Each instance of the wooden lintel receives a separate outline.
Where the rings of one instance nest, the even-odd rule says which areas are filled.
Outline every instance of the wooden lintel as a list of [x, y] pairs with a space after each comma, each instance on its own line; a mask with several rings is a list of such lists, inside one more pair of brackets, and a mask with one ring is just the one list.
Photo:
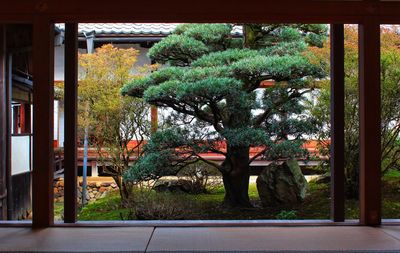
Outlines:
[[[298, 0], [267, 1], [261, 0], [239, 1], [233, 3], [227, 0], [215, 1], [211, 0], [197, 1], [176, 0], [166, 1], [162, 0], [146, 1], [115, 0], [111, 2], [90, 0], [83, 1], [77, 0], [64, 1], [60, 0], [23, 0], [17, 1], [5, 0], [0, 11], [0, 21], [9, 22], [29, 22], [36, 15], [46, 16], [55, 22], [260, 22], [267, 23], [271, 22], [320, 23], [357, 23], [367, 16], [373, 16], [389, 22], [400, 23], [400, 1], [370, 1]], [[132, 16], [132, 10], [141, 9]]]

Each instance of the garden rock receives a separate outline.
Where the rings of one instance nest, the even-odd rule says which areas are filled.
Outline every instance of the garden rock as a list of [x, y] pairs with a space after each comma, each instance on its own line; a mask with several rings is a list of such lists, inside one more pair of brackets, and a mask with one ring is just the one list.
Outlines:
[[315, 183], [320, 184], [329, 184], [331, 180], [331, 179], [329, 174], [324, 174], [326, 175], [322, 175], [315, 180]]
[[261, 201], [264, 206], [289, 205], [298, 203], [305, 199], [307, 186], [307, 182], [298, 164], [297, 160], [292, 159], [279, 164], [272, 164], [262, 171], [258, 177], [256, 182], [259, 195]]
[[186, 193], [190, 193], [191, 189], [191, 185], [192, 185], [191, 181], [182, 179], [178, 179], [180, 180], [165, 180], [157, 182], [154, 187], [154, 190], [158, 192], [169, 192], [180, 193], [178, 192]]

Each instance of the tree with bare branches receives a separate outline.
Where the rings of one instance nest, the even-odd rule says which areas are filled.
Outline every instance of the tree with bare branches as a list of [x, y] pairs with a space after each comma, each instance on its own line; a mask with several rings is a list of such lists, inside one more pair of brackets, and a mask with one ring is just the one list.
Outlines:
[[138, 51], [134, 49], [120, 49], [109, 44], [97, 49], [93, 54], [79, 54], [80, 71], [79, 92], [79, 125], [81, 130], [89, 128], [90, 143], [96, 150], [104, 172], [113, 178], [118, 187], [123, 205], [127, 204], [132, 191], [132, 185], [123, 180], [123, 175], [141, 154], [144, 142], [149, 136], [150, 127], [149, 118], [149, 106], [142, 99], [122, 96], [119, 91], [126, 82], [139, 79], [154, 66], [135, 66]]

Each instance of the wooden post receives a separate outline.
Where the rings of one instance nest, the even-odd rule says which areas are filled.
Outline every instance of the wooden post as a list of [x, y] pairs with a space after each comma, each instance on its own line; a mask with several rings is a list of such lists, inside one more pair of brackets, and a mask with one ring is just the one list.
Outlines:
[[334, 222], [343, 222], [345, 219], [345, 210], [344, 205], [345, 201], [344, 180], [344, 24], [331, 24], [330, 28], [331, 62], [331, 109], [330, 113], [331, 121], [331, 156], [330, 160], [331, 174], [331, 217]]
[[78, 91], [78, 81], [77, 77], [78, 73], [78, 23], [65, 23], [65, 82], [64, 86], [65, 92], [65, 120], [64, 124], [65, 134], [64, 159], [65, 159], [64, 174], [65, 179], [64, 186], [64, 223], [75, 223], [77, 218], [77, 136], [77, 109], [78, 105], [77, 101]]
[[6, 68], [6, 39], [5, 26], [0, 24], [0, 220], [7, 220], [7, 189], [6, 185], [7, 171], [7, 147], [8, 143], [7, 132], [8, 132], [7, 125], [7, 107], [8, 109], [7, 100], [7, 95]]
[[33, 178], [32, 185], [33, 189], [32, 193], [33, 207], [32, 205], [33, 217], [33, 227], [48, 227], [53, 225], [54, 221], [54, 205], [53, 182], [54, 150], [53, 146], [54, 116], [54, 24], [45, 16], [35, 16], [33, 24], [33, 56], [34, 80], [33, 85], [34, 89], [33, 96], [34, 107], [33, 130]]
[[8, 199], [7, 197], [7, 219], [11, 221], [14, 217], [14, 206], [12, 178], [12, 115], [13, 117], [12, 110], [12, 67], [13, 57], [11, 53], [7, 53], [7, 65], [6, 70], [7, 74], [6, 75], [7, 79], [6, 84], [7, 82], [6, 93], [6, 103], [7, 107], [6, 109], [7, 117], [6, 115], [7, 123], [7, 139], [6, 158], [7, 156], [6, 165], [7, 170], [6, 173], [7, 178], [6, 182]]
[[[151, 127], [150, 131], [152, 135], [153, 134], [157, 132], [158, 128], [158, 110], [157, 106], [153, 105], [151, 105]], [[155, 64], [157, 63], [153, 60], [151, 60], [151, 64]]]
[[158, 110], [157, 106], [152, 105], [151, 108], [151, 134], [153, 134], [157, 131], [158, 127]]
[[364, 225], [379, 225], [381, 222], [381, 140], [380, 109], [380, 26], [376, 19], [370, 17], [365, 19], [363, 23], [359, 25], [359, 86], [360, 102], [359, 106], [360, 120], [360, 213], [360, 223]]

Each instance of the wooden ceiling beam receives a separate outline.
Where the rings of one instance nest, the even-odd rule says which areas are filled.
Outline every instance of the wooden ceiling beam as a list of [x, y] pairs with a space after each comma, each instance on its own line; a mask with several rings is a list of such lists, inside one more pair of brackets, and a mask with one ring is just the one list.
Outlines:
[[400, 2], [394, 1], [387, 2], [375, 1], [358, 1], [288, 0], [273, 1], [259, 0], [252, 0], [236, 2], [225, 0], [216, 1], [212, 0], [197, 1], [175, 0], [166, 1], [164, 0], [142, 1], [119, 0], [109, 1], [85, 0], [87, 1], [75, 0], [66, 1], [58, 0], [32, 0], [21, 0], [19, 1], [6, 1], [0, 10], [0, 22], [8, 21], [21, 22], [30, 22], [35, 14], [40, 14], [48, 17], [55, 22], [269, 22], [292, 22], [315, 23], [358, 23], [366, 16], [374, 16], [386, 23], [400, 23]]

